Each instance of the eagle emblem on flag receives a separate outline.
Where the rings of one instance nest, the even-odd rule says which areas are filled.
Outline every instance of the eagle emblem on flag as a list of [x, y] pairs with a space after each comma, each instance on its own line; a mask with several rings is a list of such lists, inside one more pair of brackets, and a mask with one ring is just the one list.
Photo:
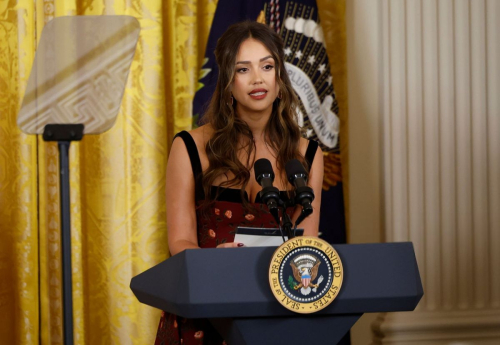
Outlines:
[[299, 284], [294, 286], [294, 290], [299, 290], [304, 295], [309, 295], [311, 291], [316, 292], [316, 290], [319, 286], [323, 279], [322, 275], [316, 284], [312, 283], [316, 280], [318, 273], [319, 266], [322, 262], [318, 258], [313, 255], [308, 254], [298, 255], [298, 256], [291, 260], [290, 264], [293, 271], [293, 275], [295, 279]]

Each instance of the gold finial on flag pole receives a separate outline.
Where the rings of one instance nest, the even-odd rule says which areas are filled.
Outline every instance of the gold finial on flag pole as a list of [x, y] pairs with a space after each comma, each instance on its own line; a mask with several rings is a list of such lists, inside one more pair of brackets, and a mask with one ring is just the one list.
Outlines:
[[262, 10], [256, 20], [258, 22], [264, 24], [266, 24], [265, 18], [265, 14], [263, 10]]

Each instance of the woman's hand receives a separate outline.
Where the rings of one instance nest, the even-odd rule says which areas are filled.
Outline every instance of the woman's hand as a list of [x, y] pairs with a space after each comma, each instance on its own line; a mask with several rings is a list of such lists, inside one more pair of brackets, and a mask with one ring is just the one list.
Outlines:
[[242, 247], [245, 245], [242, 243], [231, 242], [227, 243], [223, 243], [218, 245], [217, 248], [233, 248]]

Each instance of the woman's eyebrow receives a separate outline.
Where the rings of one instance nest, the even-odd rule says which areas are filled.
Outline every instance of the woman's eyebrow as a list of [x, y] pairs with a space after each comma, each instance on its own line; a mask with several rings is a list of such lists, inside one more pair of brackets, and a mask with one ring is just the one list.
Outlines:
[[[252, 62], [248, 61], [240, 61], [236, 62], [236, 64], [249, 64]], [[264, 57], [259, 60], [261, 62], [270, 58], [272, 58], [272, 55], [267, 55], [269, 56]]]

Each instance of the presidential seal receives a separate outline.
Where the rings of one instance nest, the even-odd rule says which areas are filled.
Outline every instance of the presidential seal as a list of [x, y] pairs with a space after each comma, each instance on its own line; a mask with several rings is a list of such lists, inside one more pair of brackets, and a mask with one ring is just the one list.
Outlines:
[[340, 259], [334, 248], [324, 240], [314, 237], [296, 237], [282, 244], [275, 252], [270, 263], [269, 274], [270, 287], [275, 297], [285, 308], [298, 313], [313, 313], [325, 308], [338, 296], [343, 280], [343, 267]]

